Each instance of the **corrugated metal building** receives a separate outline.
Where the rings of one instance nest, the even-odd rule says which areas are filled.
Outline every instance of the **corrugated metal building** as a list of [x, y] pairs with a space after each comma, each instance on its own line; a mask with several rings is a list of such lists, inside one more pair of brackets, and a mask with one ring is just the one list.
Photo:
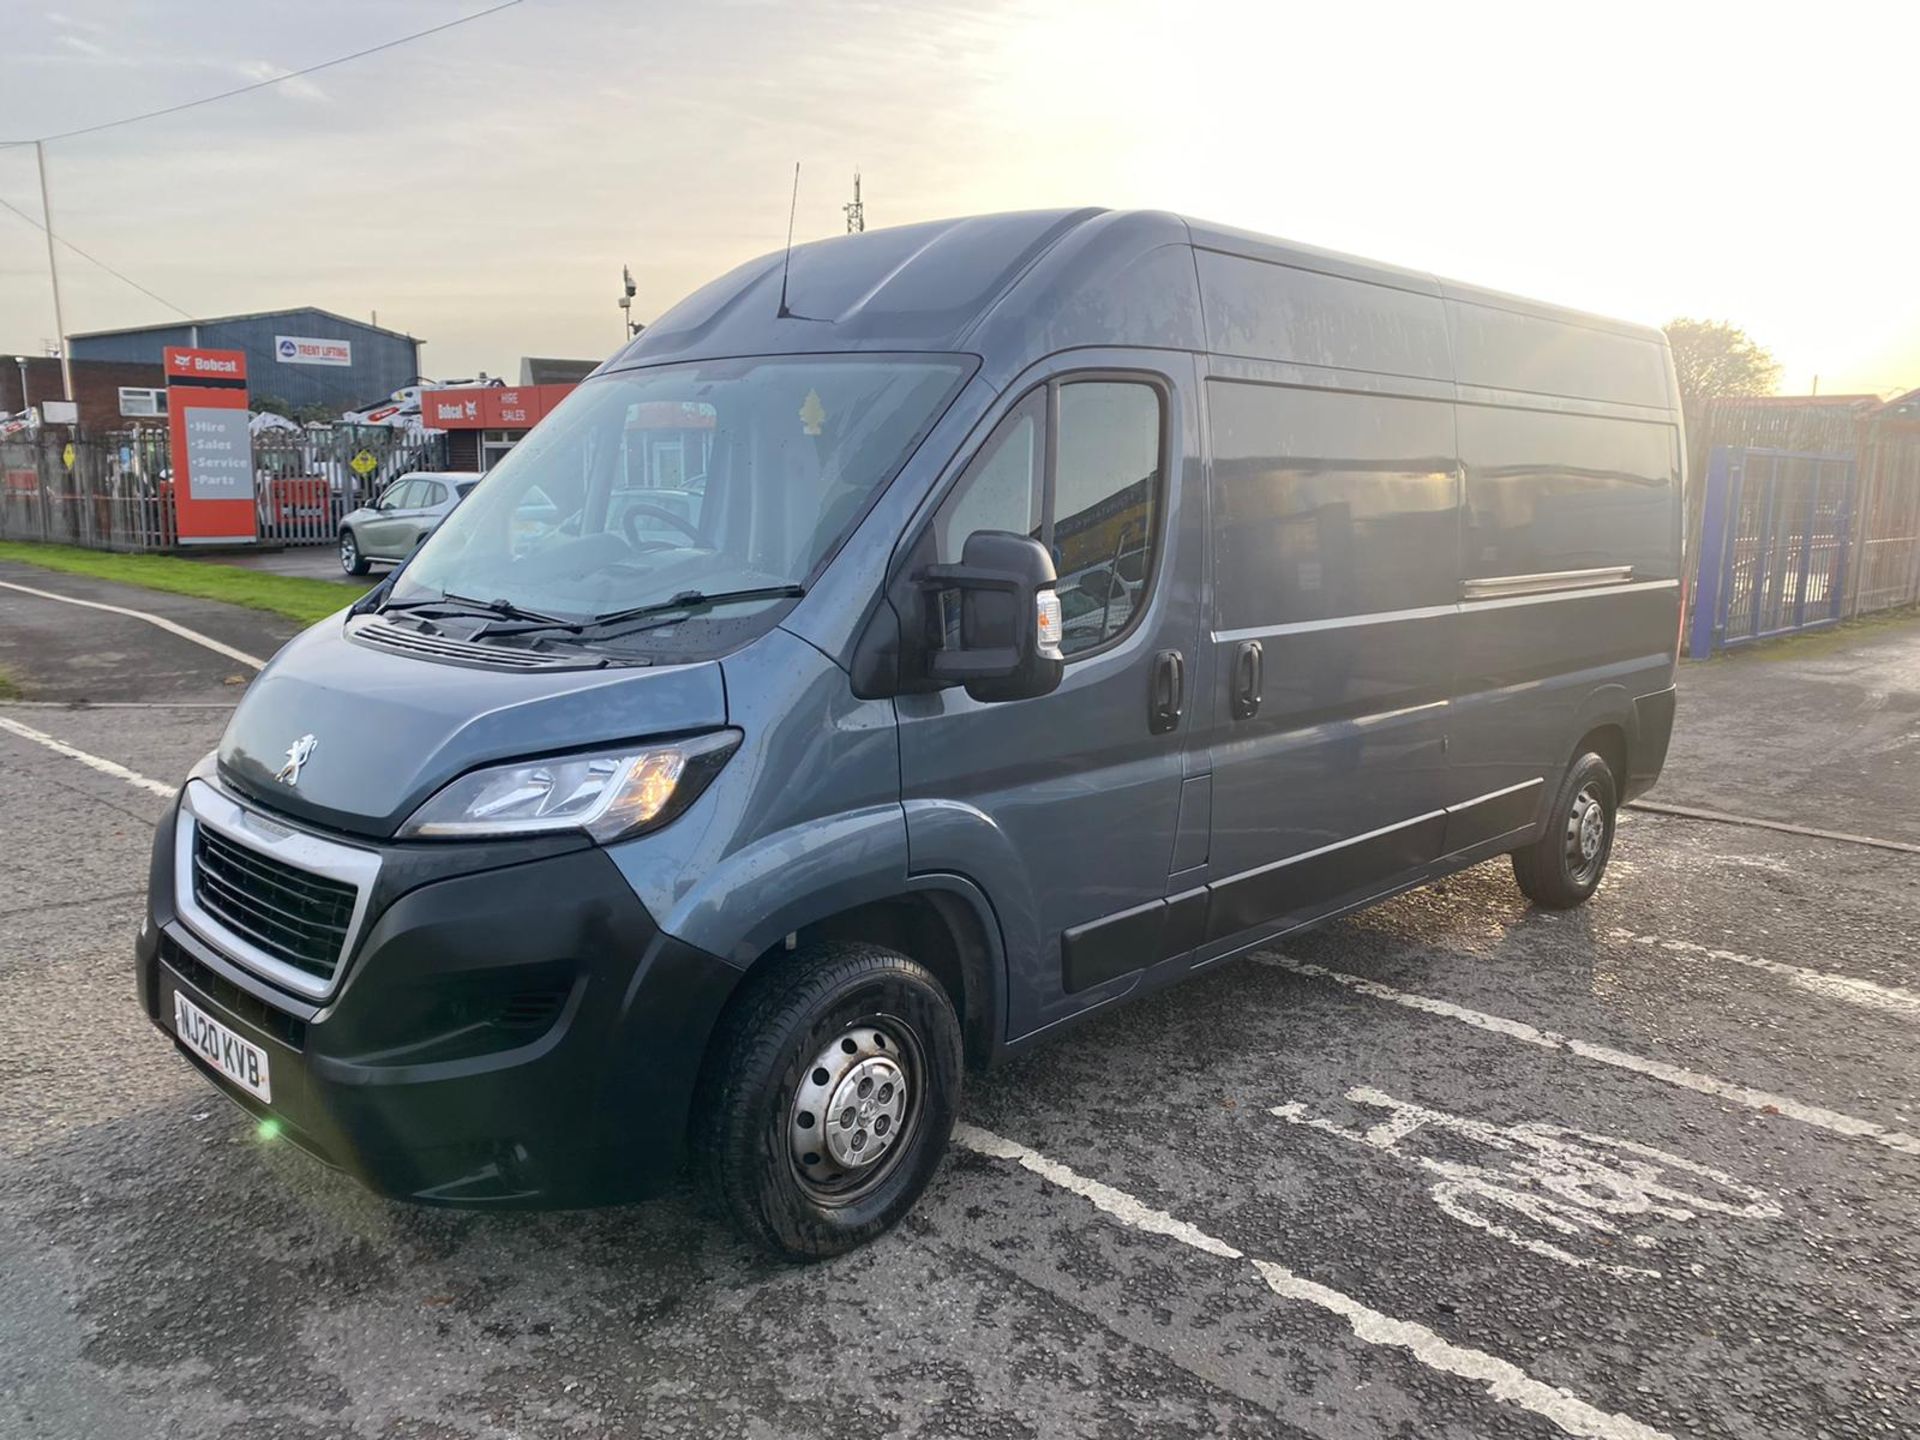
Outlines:
[[243, 351], [247, 357], [250, 392], [256, 397], [272, 397], [295, 407], [318, 405], [341, 411], [368, 404], [414, 382], [419, 372], [419, 339], [310, 306], [121, 330], [94, 332], [70, 336], [71, 354], [76, 360], [125, 361], [160, 364], [167, 345]]

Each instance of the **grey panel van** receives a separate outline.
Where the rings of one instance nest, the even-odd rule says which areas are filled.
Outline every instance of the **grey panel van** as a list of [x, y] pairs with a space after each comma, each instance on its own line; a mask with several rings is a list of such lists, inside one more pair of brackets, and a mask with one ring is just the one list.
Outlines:
[[351, 609], [304, 632], [268, 664], [158, 830], [136, 968], [146, 1013], [214, 1085], [291, 1141], [390, 1196], [472, 1206], [575, 1204], [645, 1195], [691, 1154], [744, 1232], [781, 1255], [827, 1256], [875, 1236], [910, 1208], [939, 1165], [967, 1074], [1103, 1010], [1320, 921], [1500, 854], [1538, 905], [1577, 906], [1605, 873], [1618, 804], [1654, 783], [1669, 745], [1680, 604], [1682, 445], [1673, 367], [1658, 332], [1169, 215], [1088, 210], [977, 217], [842, 237], [747, 263], [671, 309], [552, 412], [398, 570]]

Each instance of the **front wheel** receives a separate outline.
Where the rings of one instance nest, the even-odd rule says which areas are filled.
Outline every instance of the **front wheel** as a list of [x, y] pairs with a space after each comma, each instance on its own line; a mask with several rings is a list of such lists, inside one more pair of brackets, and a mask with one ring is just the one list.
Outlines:
[[772, 962], [778, 967], [755, 981], [724, 1023], [706, 1062], [693, 1119], [693, 1140], [716, 1201], [750, 1240], [787, 1259], [815, 1259], [843, 1253], [885, 1232], [911, 1209], [935, 1172], [948, 1144], [960, 1096], [964, 1054], [953, 1004], [936, 976], [905, 956], [872, 944], [832, 943], [812, 946]]
[[370, 562], [359, 549], [355, 535], [350, 529], [343, 529], [339, 535], [339, 559], [342, 570], [348, 575], [363, 576], [369, 572]]
[[1600, 755], [1590, 752], [1578, 756], [1568, 771], [1549, 814], [1546, 831], [1532, 846], [1512, 853], [1514, 873], [1521, 890], [1537, 904], [1550, 909], [1569, 909], [1582, 903], [1596, 891], [1609, 860], [1614, 837], [1617, 795], [1612, 769]]

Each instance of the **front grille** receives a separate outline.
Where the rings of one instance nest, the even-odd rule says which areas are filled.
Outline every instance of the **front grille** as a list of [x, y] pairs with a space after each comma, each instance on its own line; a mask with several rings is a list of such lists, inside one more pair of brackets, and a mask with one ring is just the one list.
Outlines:
[[268, 955], [319, 979], [330, 980], [340, 960], [358, 896], [354, 886], [307, 872], [236, 842], [200, 823], [193, 836], [193, 879], [195, 900], [208, 915]]
[[183, 980], [234, 1015], [264, 1031], [294, 1050], [304, 1049], [307, 1025], [299, 1018], [261, 1000], [206, 965], [163, 931], [158, 939], [160, 960]]

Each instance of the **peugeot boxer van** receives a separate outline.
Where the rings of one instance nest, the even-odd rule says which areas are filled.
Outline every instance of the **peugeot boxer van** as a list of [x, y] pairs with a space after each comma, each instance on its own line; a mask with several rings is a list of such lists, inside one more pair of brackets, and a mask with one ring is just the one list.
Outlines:
[[1165, 214], [1084, 210], [970, 218], [842, 237], [747, 263], [671, 309], [552, 412], [388, 581], [290, 643], [263, 671], [159, 828], [136, 966], [146, 1012], [211, 1083], [283, 1137], [389, 1196], [462, 1206], [569, 1205], [644, 1195], [692, 1155], [747, 1235], [794, 1258], [839, 1253], [897, 1222], [938, 1169], [968, 1073], [1104, 1010], [1315, 923], [1501, 854], [1537, 905], [1577, 906], [1605, 874], [1618, 805], [1655, 781], [1669, 744], [1681, 592], [1683, 446], [1673, 367], [1660, 333]]

